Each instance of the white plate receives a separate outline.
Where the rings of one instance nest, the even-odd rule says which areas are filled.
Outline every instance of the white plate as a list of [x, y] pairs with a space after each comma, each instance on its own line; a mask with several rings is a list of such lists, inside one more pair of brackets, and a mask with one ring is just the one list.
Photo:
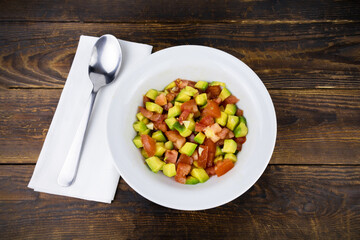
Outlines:
[[[274, 107], [269, 94], [259, 77], [246, 65], [238, 59], [227, 53], [216, 49], [202, 46], [178, 46], [165, 49], [152, 54], [133, 71], [125, 76], [126, 81], [121, 83], [113, 98], [108, 117], [108, 140], [116, 167], [123, 179], [139, 194], [153, 202], [166, 207], [183, 210], [199, 210], [213, 208], [229, 202], [243, 194], [259, 179], [269, 162], [275, 145], [277, 127]], [[168, 178], [160, 172], [156, 174], [150, 171], [144, 162], [139, 150], [134, 145], [132, 140], [136, 134], [132, 126], [139, 106], [142, 105], [142, 97], [150, 88], [161, 89], [177, 78], [182, 78], [197, 81], [201, 80], [210, 81], [224, 81], [231, 92], [240, 99], [238, 106], [244, 110], [244, 115], [247, 119], [249, 132], [247, 136], [247, 140], [238, 156], [238, 160], [233, 169], [221, 177], [212, 176], [206, 183], [194, 185], [183, 185], [178, 183], [172, 178]]]

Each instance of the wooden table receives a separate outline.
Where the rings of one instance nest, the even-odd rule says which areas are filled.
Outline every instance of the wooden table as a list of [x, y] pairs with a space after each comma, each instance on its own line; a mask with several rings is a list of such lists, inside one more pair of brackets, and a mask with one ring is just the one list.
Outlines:
[[[118, 1], [87, 1], [20, 0], [16, 1], [0, 1], [0, 172], [0, 239], [25, 238], [161, 239], [360, 239], [360, 1], [300, 1], [296, 0], [282, 1], [158, 1], [154, 0]], [[81, 34], [99, 36], [107, 32], [120, 38], [154, 45], [154, 51], [177, 45], [198, 44], [221, 49], [241, 59], [257, 73], [268, 89], [275, 105], [278, 122], [278, 134], [276, 146], [270, 163], [262, 177], [244, 195], [225, 205], [214, 209], [196, 212], [176, 211], [159, 206], [143, 198], [121, 180], [114, 202], [109, 205], [34, 192], [26, 187], [31, 176], [71, 64]]]

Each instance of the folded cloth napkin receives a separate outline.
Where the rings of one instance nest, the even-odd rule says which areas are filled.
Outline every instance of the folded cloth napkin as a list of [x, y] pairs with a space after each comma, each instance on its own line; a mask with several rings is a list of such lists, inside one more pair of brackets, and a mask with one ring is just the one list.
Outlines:
[[68, 187], [62, 187], [58, 185], [57, 179], [66, 157], [71, 144], [81, 120], [88, 100], [92, 90], [92, 84], [88, 76], [88, 66], [93, 46], [98, 38], [87, 36], [81, 36], [75, 56], [55, 113], [44, 143], [32, 177], [28, 186], [36, 191], [79, 198], [87, 200], [109, 203], [113, 200], [117, 187], [120, 176], [113, 165], [112, 156], [107, 142], [106, 131], [106, 121], [110, 103], [115, 90], [120, 86], [123, 74], [135, 67], [138, 63], [151, 54], [152, 46], [120, 40], [123, 56], [123, 61], [118, 79], [109, 85], [99, 90], [94, 105], [93, 111], [89, 121], [86, 135], [83, 144], [83, 149], [76, 178], [73, 184]]

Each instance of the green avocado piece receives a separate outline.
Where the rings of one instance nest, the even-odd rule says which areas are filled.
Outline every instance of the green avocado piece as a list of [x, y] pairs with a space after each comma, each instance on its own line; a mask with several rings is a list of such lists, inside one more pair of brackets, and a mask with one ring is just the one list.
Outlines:
[[186, 179], [186, 184], [193, 185], [199, 183], [199, 180], [196, 178], [192, 176], [188, 176]]
[[195, 97], [195, 101], [197, 105], [202, 106], [206, 104], [207, 102], [207, 95], [206, 93], [202, 93]]
[[218, 146], [216, 146], [216, 150], [215, 155], [216, 157], [220, 155], [223, 155], [223, 152], [222, 152], [220, 147]]
[[159, 105], [155, 103], [151, 102], [146, 102], [146, 109], [153, 112], [160, 113], [160, 115], [163, 111], [163, 108]]
[[245, 117], [241, 116], [240, 117], [240, 122], [246, 123], [244, 124], [247, 125], [247, 121]]
[[209, 178], [208, 174], [206, 172], [203, 168], [193, 168], [191, 171], [190, 175], [198, 179], [200, 183], [202, 183], [206, 182]]
[[237, 143], [232, 139], [225, 139], [224, 141], [224, 145], [222, 151], [222, 152], [227, 153], [235, 153], [237, 149]]
[[225, 109], [224, 112], [229, 115], [235, 115], [237, 108], [235, 104], [227, 104]]
[[163, 131], [158, 130], [160, 131], [157, 131], [152, 134], [152, 138], [156, 140], [158, 142], [166, 142], [166, 139], [163, 133], [161, 132]]
[[193, 97], [197, 92], [198, 94], [198, 90], [192, 87], [188, 86], [187, 85], [184, 89], [184, 91], [188, 96]]
[[185, 89], [185, 88], [181, 90], [175, 99], [175, 101], [181, 102], [185, 102], [190, 100], [191, 98], [192, 97], [188, 95]]
[[214, 160], [213, 162], [216, 163], [219, 161], [222, 161], [223, 160], [223, 156], [221, 155], [219, 156], [217, 156]]
[[198, 143], [198, 144], [202, 144], [203, 143], [205, 139], [205, 135], [201, 132], [200, 132], [194, 137], [194, 141]]
[[208, 82], [204, 81], [199, 81], [195, 84], [195, 88], [199, 89], [203, 91], [204, 91], [206, 90], [208, 86]]
[[183, 154], [185, 154], [189, 156], [191, 156], [195, 150], [197, 146], [197, 144], [189, 142], [186, 142], [183, 147], [180, 148], [179, 152]]
[[173, 126], [179, 133], [182, 137], [187, 137], [191, 135], [192, 131], [187, 128], [183, 125], [182, 125], [178, 122], [176, 122]]
[[177, 106], [182, 107], [180, 106], [184, 103], [175, 101], [174, 104], [174, 106]]
[[133, 142], [137, 148], [139, 148], [143, 147], [142, 140], [141, 142], [141, 137], [138, 135], [134, 137]]
[[220, 117], [215, 119], [216, 123], [217, 123], [222, 126], [224, 127], [225, 126], [227, 122], [228, 116], [225, 112], [221, 112], [221, 116]]
[[163, 142], [156, 142], [156, 149], [155, 156], [160, 157], [162, 157], [165, 152], [167, 149], [165, 147]]
[[226, 87], [226, 84], [224, 82], [214, 81], [210, 83], [210, 86], [219, 86]]
[[158, 157], [154, 156], [153, 157], [147, 158], [145, 161], [152, 171], [156, 173], [160, 170], [162, 169], [165, 164], [165, 162], [161, 161]]
[[171, 118], [169, 118], [165, 119], [165, 122], [170, 129], [171, 130], [175, 129], [174, 128], [174, 124], [178, 121], [173, 117]]
[[235, 137], [243, 137], [247, 135], [248, 131], [248, 129], [245, 123], [244, 122], [240, 122], [240, 124], [235, 128], [234, 133]]
[[144, 148], [142, 148], [141, 151], [142, 156], [146, 159], [149, 158], [149, 157]]
[[146, 118], [141, 112], [140, 112], [136, 114], [137, 119], [140, 121], [141, 121]]
[[176, 105], [172, 107], [168, 110], [168, 114], [167, 118], [170, 118], [178, 116], [181, 114], [181, 110], [180, 106], [176, 106]]
[[174, 87], [176, 87], [176, 83], [174, 81], [172, 82], [165, 87], [165, 90], [170, 89]]
[[229, 114], [226, 127], [230, 129], [232, 132], [238, 124], [240, 120], [238, 116], [230, 115]]
[[146, 96], [152, 100], [156, 100], [155, 99], [158, 95], [158, 91], [154, 89], [150, 89], [146, 94]]
[[224, 159], [230, 159], [231, 161], [236, 162], [237, 160], [237, 159], [236, 155], [231, 153], [227, 153], [226, 155], [225, 153]]
[[163, 171], [162, 169], [164, 175], [168, 177], [172, 177], [176, 175], [176, 168], [175, 164], [171, 163], [167, 164], [166, 163], [163, 167]]
[[172, 150], [174, 147], [172, 142], [171, 141], [167, 141], [165, 144], [165, 148], [168, 150]]
[[133, 126], [134, 130], [140, 133], [141, 133], [147, 130], [148, 129], [145, 124], [145, 123], [138, 121], [134, 123]]
[[188, 129], [193, 132], [195, 130], [195, 126], [196, 124], [193, 118], [188, 119], [190, 120], [183, 121], [184, 126]]
[[220, 93], [219, 97], [220, 97], [223, 102], [225, 99], [231, 95], [231, 93], [228, 89], [224, 87]]

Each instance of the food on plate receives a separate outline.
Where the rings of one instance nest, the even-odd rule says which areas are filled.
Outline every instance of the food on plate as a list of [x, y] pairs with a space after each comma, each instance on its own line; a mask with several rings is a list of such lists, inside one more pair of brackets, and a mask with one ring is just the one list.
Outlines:
[[136, 115], [137, 121], [132, 125], [137, 134], [133, 140], [134, 145], [140, 149], [147, 165], [155, 173], [162, 171], [165, 176], [169, 177], [182, 184], [191, 184], [204, 183], [212, 176], [220, 177], [232, 169], [237, 160], [237, 154], [245, 143], [248, 130], [247, 123], [242, 110], [235, 105], [240, 100], [233, 95], [223, 82], [212, 82], [200, 81], [196, 82], [182, 79], [177, 79], [160, 91], [151, 88], [143, 97], [143, 106], [139, 106], [139, 110]]

